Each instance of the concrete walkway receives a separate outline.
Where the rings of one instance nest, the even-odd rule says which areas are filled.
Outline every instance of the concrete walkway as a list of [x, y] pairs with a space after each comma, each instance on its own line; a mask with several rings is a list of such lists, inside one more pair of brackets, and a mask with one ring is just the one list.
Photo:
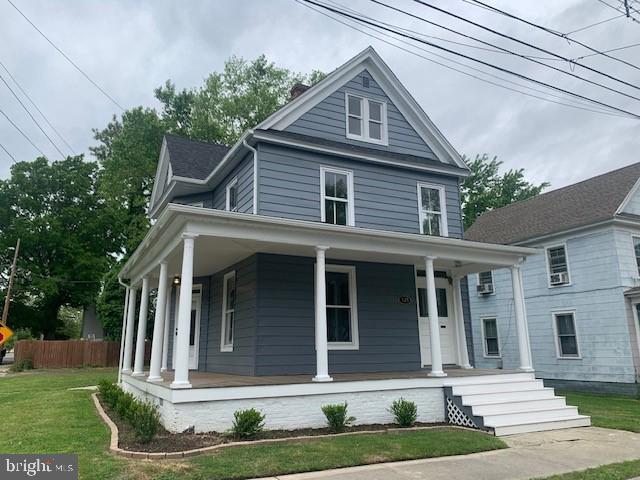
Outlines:
[[640, 434], [623, 431], [589, 427], [509, 436], [501, 438], [509, 445], [509, 449], [460, 456], [390, 463], [300, 474], [271, 477], [271, 480], [308, 480], [314, 479], [331, 480], [415, 480], [419, 479], [438, 480], [475, 480], [528, 479], [553, 475], [627, 460], [640, 459]]

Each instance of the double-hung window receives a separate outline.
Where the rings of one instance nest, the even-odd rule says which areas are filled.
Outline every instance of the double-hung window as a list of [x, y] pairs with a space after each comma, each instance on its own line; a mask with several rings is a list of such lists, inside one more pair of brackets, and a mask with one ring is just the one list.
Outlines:
[[559, 245], [557, 246], [547, 247], [546, 251], [549, 280], [549, 286], [552, 287], [566, 285], [570, 284], [570, 279], [567, 253], [565, 245]]
[[226, 210], [234, 212], [238, 210], [238, 179], [234, 178], [227, 184], [226, 189]]
[[448, 236], [446, 213], [445, 192], [444, 187], [436, 185], [424, 184], [418, 184], [418, 203], [420, 227], [420, 233], [427, 235], [442, 236]]
[[347, 130], [346, 134], [347, 138], [355, 139], [372, 143], [387, 144], [387, 118], [386, 103], [363, 97], [347, 93], [345, 101], [346, 105], [346, 125]]
[[572, 312], [554, 312], [553, 315], [554, 327], [557, 339], [557, 353], [559, 358], [580, 358], [575, 321], [575, 314]]
[[326, 265], [326, 299], [327, 333], [328, 345], [330, 349], [357, 349], [359, 344], [357, 322], [357, 308], [355, 274], [355, 266]]
[[344, 170], [325, 167], [321, 167], [320, 173], [321, 187], [321, 220], [325, 223], [354, 226], [353, 181], [353, 175], [351, 171]]
[[234, 270], [224, 275], [223, 282], [222, 314], [221, 343], [221, 351], [226, 352], [233, 351], [234, 332], [235, 322], [236, 288], [236, 274]]
[[493, 317], [482, 318], [482, 330], [484, 342], [484, 355], [487, 357], [501, 357], [497, 324], [497, 319]]
[[633, 237], [633, 242], [635, 254], [636, 262], [636, 266], [637, 264], [639, 275], [640, 273], [640, 237]]
[[479, 295], [490, 295], [495, 293], [495, 289], [492, 270], [478, 273], [478, 280], [477, 291]]

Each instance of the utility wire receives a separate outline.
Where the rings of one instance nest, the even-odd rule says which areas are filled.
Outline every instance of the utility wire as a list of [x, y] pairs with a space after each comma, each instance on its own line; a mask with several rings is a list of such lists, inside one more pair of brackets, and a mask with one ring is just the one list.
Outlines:
[[46, 158], [47, 158], [45, 153], [19, 128], [11, 119], [1, 108], [0, 110], [0, 114], [2, 114], [9, 122], [34, 148]]
[[[604, 51], [604, 53], [618, 51], [634, 47], [640, 46], [640, 42], [639, 42], [637, 43], [636, 43], [620, 47], [614, 48], [607, 50]], [[579, 59], [586, 58], [593, 56], [598, 55], [600, 54], [594, 53], [590, 54], [588, 54], [580, 57], [576, 57]]]
[[18, 163], [16, 159], [7, 149], [1, 142], [0, 144], [0, 148], [10, 157], [14, 164], [16, 164]]
[[616, 6], [609, 3], [603, 0], [597, 0], [604, 5], [624, 14], [626, 16], [633, 21], [640, 24], [640, 21], [631, 15], [627, 15], [626, 12], [625, 12]]
[[567, 32], [566, 35], [570, 35], [576, 33], [581, 32], [596, 26], [609, 22], [609, 21], [621, 18], [625, 16], [624, 14], [620, 14], [615, 16], [583, 27]]
[[419, 38], [414, 37], [406, 33], [397, 31], [385, 26], [377, 25], [372, 22], [365, 19], [356, 17], [347, 12], [341, 11], [327, 5], [321, 4], [313, 0], [303, 0], [303, 1], [314, 5], [360, 22], [365, 23], [419, 42], [446, 52], [489, 67], [497, 70], [517, 77], [561, 92], [599, 105], [631, 116], [636, 119], [640, 119], [640, 115], [634, 113], [579, 94], [567, 90], [527, 76], [513, 71], [475, 58]]
[[14, 83], [22, 93], [29, 101], [51, 129], [55, 132], [58, 137], [74, 155], [76, 154], [74, 150], [71, 146], [52, 124], [46, 116], [37, 105], [7, 68], [0, 60], [0, 66], [3, 68]]
[[10, 5], [54, 48], [79, 72], [92, 84], [106, 97], [122, 111], [125, 109], [83, 70], [50, 39], [10, 0], [7, 0]]
[[426, 23], [440, 28], [465, 38], [471, 39], [484, 45], [490, 46], [494, 48], [502, 50], [514, 56], [516, 56], [571, 77], [576, 78], [583, 81], [629, 98], [640, 101], [640, 97], [635, 96], [582, 76], [548, 64], [514, 51], [507, 49], [496, 44], [490, 43], [473, 36], [460, 32], [451, 28], [429, 20], [388, 4], [384, 3], [379, 0], [369, 0], [372, 2]]
[[64, 159], [66, 155], [58, 148], [58, 147], [36, 119], [22, 101], [2, 75], [0, 75], [0, 79], [10, 91], [15, 98], [39, 129]]
[[551, 34], [577, 44], [589, 50], [594, 53], [619, 62], [640, 71], [640, 67], [619, 58], [607, 54], [606, 52], [596, 49], [585, 43], [570, 37], [568, 35], [540, 25], [527, 20], [487, 4], [479, 0], [471, 0], [473, 5], [492, 11], [500, 14]]
[[422, 5], [462, 21], [470, 24], [499, 36], [529, 47], [560, 59], [563, 59], [571, 65], [577, 65], [590, 71], [630, 87], [640, 90], [640, 86], [633, 84], [602, 71], [563, 56], [546, 49], [536, 46], [532, 44], [478, 23], [444, 9], [438, 7], [422, 0], [412, 0], [415, 2]]

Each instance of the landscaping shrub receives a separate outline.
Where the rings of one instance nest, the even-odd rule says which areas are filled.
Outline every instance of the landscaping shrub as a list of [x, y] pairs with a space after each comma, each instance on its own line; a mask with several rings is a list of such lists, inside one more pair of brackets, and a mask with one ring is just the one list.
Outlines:
[[265, 417], [262, 413], [252, 407], [251, 409], [241, 410], [234, 411], [234, 421], [231, 429], [234, 436], [238, 438], [244, 438], [244, 439], [253, 437], [263, 430]]
[[136, 401], [135, 397], [131, 393], [120, 391], [122, 392], [118, 397], [116, 403], [114, 407], [118, 415], [124, 419], [133, 422], [134, 407], [135, 408], [134, 404]]
[[120, 396], [124, 393], [119, 387], [115, 385], [111, 382], [107, 380], [102, 380], [98, 386], [98, 390], [100, 394], [101, 400], [108, 406], [113, 409], [116, 405]]
[[402, 427], [409, 427], [414, 425], [417, 419], [417, 408], [416, 404], [401, 397], [401, 398], [393, 402], [389, 410], [394, 416], [396, 423]]
[[159, 422], [160, 416], [156, 406], [147, 402], [141, 402], [136, 400], [132, 403], [131, 408], [130, 417], [132, 418], [131, 423], [135, 431], [136, 438], [143, 443], [149, 443], [155, 436], [159, 427]]
[[21, 372], [25, 370], [29, 370], [33, 369], [33, 360], [29, 358], [25, 358], [12, 364], [9, 369], [12, 373], [16, 373]]
[[336, 433], [344, 431], [347, 426], [357, 419], [355, 417], [347, 415], [347, 409], [348, 405], [346, 402], [343, 404], [332, 404], [321, 406], [322, 410], [327, 420], [330, 429]]

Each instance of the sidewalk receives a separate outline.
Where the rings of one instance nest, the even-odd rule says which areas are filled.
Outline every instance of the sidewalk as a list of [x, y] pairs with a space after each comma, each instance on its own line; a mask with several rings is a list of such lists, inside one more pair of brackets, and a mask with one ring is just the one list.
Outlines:
[[601, 465], [640, 458], [640, 434], [623, 431], [590, 427], [573, 429], [517, 435], [502, 438], [511, 448], [503, 450], [461, 456], [399, 462], [274, 477], [268, 480], [310, 480], [314, 479], [333, 480], [415, 480], [419, 479], [438, 480], [476, 480], [527, 479], [547, 476], [595, 467]]

